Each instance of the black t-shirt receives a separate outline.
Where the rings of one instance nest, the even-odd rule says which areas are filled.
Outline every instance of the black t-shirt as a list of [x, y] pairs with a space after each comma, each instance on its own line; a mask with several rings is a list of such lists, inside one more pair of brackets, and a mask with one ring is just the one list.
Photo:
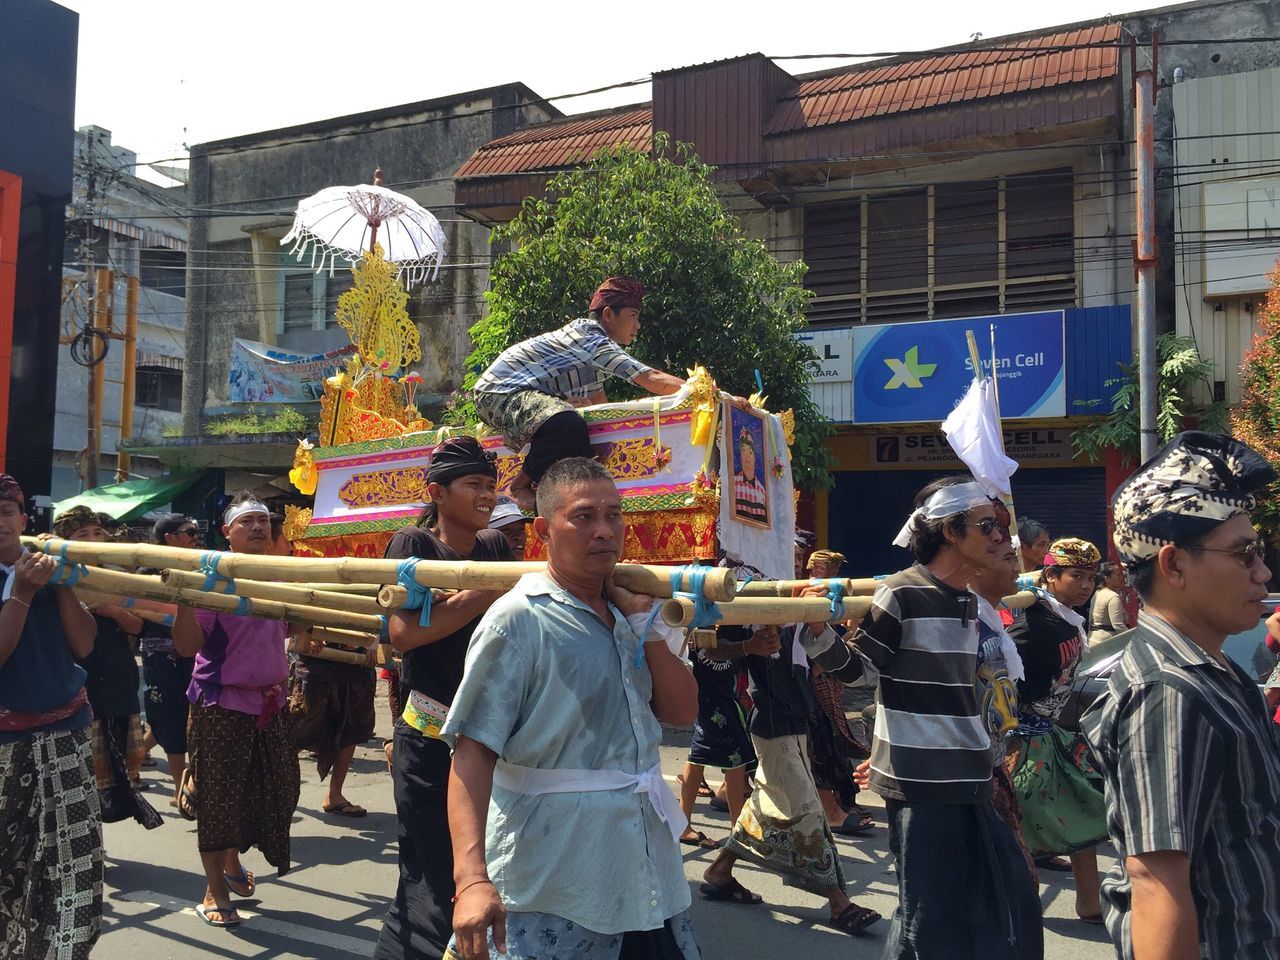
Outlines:
[[[795, 625], [778, 627], [782, 649], [775, 655], [766, 657], [751, 655], [745, 657], [750, 682], [749, 687], [754, 706], [750, 722], [750, 734], [765, 739], [808, 734], [808, 717], [819, 707], [812, 689], [807, 662], [802, 666], [792, 663]], [[725, 639], [750, 639], [749, 628], [741, 628], [741, 636], [726, 636]]]
[[1038, 602], [1015, 617], [1007, 632], [1017, 645], [1025, 669], [1025, 678], [1018, 681], [1019, 704], [1022, 711], [1053, 719], [1065, 704], [1083, 651], [1083, 645], [1078, 628], [1064, 621], [1043, 602]]
[[113, 618], [95, 615], [97, 633], [92, 650], [80, 663], [87, 673], [86, 686], [87, 694], [96, 719], [126, 717], [141, 712], [138, 698], [139, 672], [131, 641]]
[[[446, 705], [451, 704], [462, 679], [466, 652], [473, 633], [481, 618], [477, 617], [450, 635], [436, 642], [412, 649], [402, 656], [401, 690], [416, 690]], [[506, 561], [511, 559], [510, 545], [504, 535], [497, 530], [483, 530], [478, 534], [475, 546], [469, 556], [461, 557], [427, 529], [415, 526], [404, 527], [394, 535], [388, 545], [385, 556], [392, 559], [405, 559], [411, 557], [430, 560]]]

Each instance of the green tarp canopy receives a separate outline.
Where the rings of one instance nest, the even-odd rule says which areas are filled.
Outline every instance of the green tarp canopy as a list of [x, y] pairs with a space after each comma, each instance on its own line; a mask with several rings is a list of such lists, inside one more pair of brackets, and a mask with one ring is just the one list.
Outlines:
[[136, 479], [99, 486], [58, 502], [53, 507], [55, 517], [68, 509], [81, 505], [124, 522], [135, 519], [155, 508], [168, 503], [192, 485], [199, 476], [197, 472]]

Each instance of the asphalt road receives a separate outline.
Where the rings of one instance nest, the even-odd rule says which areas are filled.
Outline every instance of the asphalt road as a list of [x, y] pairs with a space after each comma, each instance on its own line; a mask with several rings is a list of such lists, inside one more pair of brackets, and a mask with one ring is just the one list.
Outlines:
[[[369, 816], [356, 820], [324, 815], [320, 808], [325, 793], [312, 765], [304, 757], [302, 795], [293, 824], [293, 868], [281, 878], [253, 851], [244, 860], [259, 876], [255, 897], [239, 903], [244, 922], [235, 931], [209, 928], [193, 912], [204, 890], [193, 827], [168, 806], [169, 786], [163, 761], [143, 774], [155, 786], [147, 795], [165, 818], [164, 826], [149, 832], [132, 822], [105, 826], [107, 860], [103, 935], [94, 953], [95, 960], [159, 960], [163, 958], [308, 958], [338, 960], [370, 956], [396, 882], [395, 822], [391, 788], [378, 741], [358, 748], [345, 796], [369, 809]], [[850, 937], [821, 926], [827, 912], [824, 900], [782, 884], [777, 877], [743, 862], [735, 871], [744, 884], [764, 896], [765, 904], [755, 907], [703, 902], [695, 891], [712, 853], [685, 848], [686, 875], [694, 886], [693, 914], [703, 955], [709, 960], [781, 956], [879, 958], [888, 921], [882, 921], [860, 937]], [[1070, 874], [1046, 873], [1042, 878], [1041, 898], [1045, 908], [1046, 956], [1052, 960], [1104, 960], [1114, 955], [1103, 930], [1075, 921]], [[893, 867], [881, 816], [881, 826], [867, 838], [839, 841], [853, 899], [889, 916], [896, 902]], [[693, 824], [714, 838], [727, 834], [727, 817], [700, 803]], [[685, 754], [678, 732], [663, 749], [663, 768], [671, 781], [682, 770]], [[384, 700], [380, 699], [379, 733], [390, 729]], [[879, 807], [878, 798], [863, 795], [863, 803]], [[1109, 869], [1112, 859], [1102, 856], [1102, 869]]]

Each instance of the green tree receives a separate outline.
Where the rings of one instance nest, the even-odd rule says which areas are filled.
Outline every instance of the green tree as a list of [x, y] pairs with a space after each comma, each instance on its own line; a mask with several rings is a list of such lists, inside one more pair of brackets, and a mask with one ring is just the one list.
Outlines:
[[[823, 442], [833, 431], [808, 394], [808, 382], [817, 357], [793, 335], [806, 328], [805, 311], [811, 295], [801, 284], [807, 268], [802, 262], [779, 262], [761, 241], [746, 237], [738, 221], [721, 206], [710, 176], [712, 168], [699, 161], [689, 146], [656, 134], [651, 154], [624, 145], [597, 154], [585, 165], [553, 177], [543, 198], [526, 199], [515, 219], [493, 231], [492, 242], [508, 249], [495, 259], [487, 292], [488, 314], [470, 329], [475, 348], [469, 358], [463, 394], [445, 416], [456, 421], [475, 416], [464, 390], [505, 347], [584, 315], [593, 290], [607, 275], [627, 273], [648, 286], [641, 334], [632, 350], [639, 360], [680, 375], [697, 364], [703, 364], [723, 389], [745, 396], [755, 391], [758, 370], [772, 409], [794, 409], [797, 435], [792, 449], [795, 484], [810, 489], [830, 487], [832, 459]], [[630, 399], [642, 393], [632, 385], [614, 380], [608, 388], [611, 399]]]
[[[1198, 429], [1210, 432], [1224, 432], [1228, 406], [1221, 400], [1204, 407], [1197, 406], [1193, 398], [1196, 386], [1210, 383], [1214, 369], [1213, 362], [1200, 357], [1194, 338], [1165, 333], [1157, 337], [1157, 429], [1160, 442], [1164, 443], [1183, 430], [1188, 417], [1198, 417]], [[1108, 448], [1118, 448], [1122, 453], [1126, 463], [1135, 463], [1140, 451], [1139, 387], [1136, 361], [1125, 368], [1125, 376], [1106, 381], [1107, 386], [1116, 388], [1112, 398], [1112, 411], [1103, 419], [1075, 431], [1073, 443], [1077, 451], [1093, 459], [1101, 459]], [[1080, 404], [1087, 407], [1096, 406], [1099, 401]]]
[[[1231, 421], [1234, 435], [1264, 456], [1273, 466], [1280, 470], [1280, 261], [1268, 276], [1271, 286], [1257, 318], [1257, 331], [1251, 346], [1242, 359], [1242, 398], [1240, 406], [1232, 413]], [[1275, 484], [1259, 496], [1254, 520], [1260, 530], [1274, 540], [1280, 532], [1280, 498]]]

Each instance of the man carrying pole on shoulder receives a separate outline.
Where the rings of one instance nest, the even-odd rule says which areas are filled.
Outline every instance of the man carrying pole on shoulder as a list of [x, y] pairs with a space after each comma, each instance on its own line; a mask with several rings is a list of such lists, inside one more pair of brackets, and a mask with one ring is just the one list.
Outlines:
[[554, 956], [558, 958], [696, 960], [700, 957], [688, 912], [690, 897], [677, 841], [687, 822], [659, 767], [660, 723], [690, 725], [697, 714], [697, 686], [685, 663], [648, 624], [654, 600], [618, 588], [611, 579], [623, 545], [622, 501], [608, 472], [595, 461], [571, 457], [551, 466], [539, 483], [534, 531], [548, 550], [547, 573], [528, 574], [490, 609], [471, 642], [464, 675], [442, 733], [455, 749], [449, 796], [457, 895], [452, 949], [465, 960], [489, 960], [491, 947], [512, 960]]
[[[197, 842], [208, 885], [197, 915], [212, 927], [235, 927], [241, 922], [229, 896], [251, 897], [256, 889], [255, 876], [242, 865], [240, 855], [256, 845], [280, 876], [290, 869], [290, 825], [300, 792], [300, 774], [297, 753], [284, 710], [288, 675], [286, 639], [292, 631], [288, 623], [178, 605], [172, 629], [174, 646], [179, 656], [196, 657], [188, 697], [192, 705], [188, 731], [189, 765], [180, 791], [179, 806], [185, 816], [197, 818]], [[222, 530], [232, 552], [267, 556], [272, 546], [270, 514], [266, 505], [246, 491], [237, 495], [225, 511]]]

